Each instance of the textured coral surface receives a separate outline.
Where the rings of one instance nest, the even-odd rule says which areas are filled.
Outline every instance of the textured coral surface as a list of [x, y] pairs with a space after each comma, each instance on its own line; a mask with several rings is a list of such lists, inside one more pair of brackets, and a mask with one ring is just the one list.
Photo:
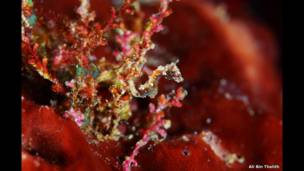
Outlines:
[[[282, 170], [282, 95], [280, 74], [277, 65], [278, 51], [275, 38], [270, 30], [260, 24], [241, 7], [241, 3], [237, 1], [230, 1], [224, 6], [211, 1], [182, 0], [169, 4], [173, 14], [163, 20], [164, 30], [151, 38], [156, 44], [156, 48], [147, 54], [148, 58], [152, 58], [163, 65], [175, 58], [179, 59], [179, 67], [184, 79], [182, 86], [189, 92], [180, 108], [172, 108], [166, 117], [171, 121], [171, 126], [167, 132], [167, 136], [163, 141], [155, 143], [151, 141], [140, 149], [136, 159], [138, 164], [130, 170], [193, 171], [256, 170], [248, 169], [249, 165], [278, 165], [280, 169], [256, 169], [260, 170]], [[67, 170], [72, 171], [101, 171], [122, 170], [125, 157], [130, 155], [137, 141], [113, 140], [99, 141], [85, 134], [72, 119], [63, 117], [61, 111], [48, 103], [51, 97], [60, 99], [60, 95], [54, 95], [48, 82], [40, 78], [34, 78], [34, 83], [30, 80], [23, 80], [22, 97], [22, 170], [29, 171]], [[40, 1], [36, 0], [37, 15], [51, 17], [56, 14], [73, 18], [76, 9], [79, 5], [78, 0], [63, 0], [59, 1], [49, 0]], [[95, 11], [97, 20], [106, 21], [111, 17], [111, 1], [105, 0], [91, 0], [91, 9]], [[177, 88], [179, 84], [160, 79], [160, 93]], [[147, 113], [149, 106], [147, 100], [141, 98], [138, 102], [138, 112]], [[147, 4], [141, 8], [147, 15], [157, 10], [157, 5]], [[95, 56], [106, 56], [108, 52], [103, 49], [96, 49]]]

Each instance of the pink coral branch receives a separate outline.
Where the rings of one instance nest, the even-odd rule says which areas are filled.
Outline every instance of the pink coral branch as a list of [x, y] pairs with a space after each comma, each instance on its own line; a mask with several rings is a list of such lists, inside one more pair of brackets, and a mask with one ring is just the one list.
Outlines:
[[158, 99], [158, 106], [155, 110], [155, 105], [152, 103], [149, 104], [149, 112], [151, 113], [155, 113], [155, 120], [153, 124], [144, 132], [142, 139], [137, 142], [134, 149], [129, 157], [126, 157], [126, 159], [123, 163], [123, 170], [126, 171], [130, 171], [131, 167], [133, 166], [137, 166], [138, 164], [135, 158], [139, 153], [140, 148], [141, 148], [147, 144], [152, 138], [152, 134], [157, 134], [164, 138], [166, 138], [167, 134], [166, 130], [171, 126], [167, 124], [167, 120], [164, 119], [164, 114], [163, 110], [169, 107], [181, 107], [182, 105], [181, 100], [183, 100], [187, 93], [186, 92], [183, 88], [179, 87], [176, 92], [176, 94], [174, 90], [175, 95], [173, 97], [161, 95]]
[[72, 108], [70, 108], [70, 110], [65, 112], [65, 116], [64, 114], [65, 117], [69, 117], [69, 116], [73, 118], [73, 119], [79, 127], [83, 124], [85, 118], [83, 113], [82, 113], [78, 110], [76, 111]]

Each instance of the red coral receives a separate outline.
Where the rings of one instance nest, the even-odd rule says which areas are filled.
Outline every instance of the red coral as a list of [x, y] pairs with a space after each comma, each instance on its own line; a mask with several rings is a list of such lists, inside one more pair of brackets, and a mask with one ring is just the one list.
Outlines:
[[[175, 96], [160, 96], [157, 102], [149, 101], [134, 100], [137, 114], [131, 118], [133, 125], [124, 124], [124, 132], [129, 132], [145, 126], [143, 133], [130, 140], [121, 139], [117, 141], [108, 140], [100, 142], [80, 130], [76, 123], [68, 118], [62, 117], [62, 108], [68, 108], [72, 106], [64, 105], [57, 108], [40, 105], [35, 102], [27, 100], [33, 95], [28, 87], [23, 89], [22, 106], [22, 170], [165, 170], [210, 170], [214, 171], [229, 170], [248, 170], [249, 164], [259, 164], [278, 165], [282, 171], [282, 111], [281, 104], [282, 98], [280, 76], [274, 63], [277, 52], [272, 32], [244, 13], [245, 11], [240, 1], [229, 1], [226, 12], [224, 7], [215, 5], [211, 2], [191, 0], [175, 2], [171, 5], [173, 13], [160, 25], [162, 18], [167, 15], [167, 1], [163, 0], [160, 13], [153, 15], [150, 20], [153, 26], [149, 32], [144, 32], [145, 43], [138, 49], [150, 46], [152, 33], [160, 31], [160, 34], [153, 36], [153, 42], [167, 51], [155, 54], [158, 63], [163, 63], [174, 60], [175, 56], [179, 57], [181, 72], [184, 76], [186, 88], [189, 94], [182, 105], [180, 101], [184, 96], [182, 89], [177, 89]], [[58, 1], [45, 0], [37, 2], [37, 16], [43, 16], [53, 20], [60, 20], [47, 10], [72, 18], [75, 16], [73, 9], [79, 7], [79, 2], [70, 0]], [[23, 37], [22, 49], [26, 56], [31, 58], [30, 63], [35, 66], [42, 74], [50, 74], [50, 80], [57, 83], [53, 77], [54, 73], [47, 68], [47, 61], [36, 54], [39, 45], [31, 44], [29, 36]], [[111, 1], [92, 1], [91, 7], [96, 13], [96, 18], [114, 27], [106, 29], [114, 29], [116, 14], [113, 9], [111, 20]], [[61, 68], [65, 68], [78, 62], [72, 52], [64, 49], [55, 54], [54, 64]], [[124, 35], [118, 39], [125, 55], [129, 55], [129, 48], [126, 44], [131, 41], [130, 35]], [[160, 79], [162, 93], [178, 85]], [[150, 123], [146, 125], [140, 122], [143, 113], [149, 111]], [[90, 63], [89, 55], [83, 54], [78, 60], [82, 61], [83, 67]], [[65, 78], [66, 86], [72, 89], [79, 85], [69, 78]], [[150, 4], [141, 9], [149, 14], [157, 5]], [[92, 98], [94, 92], [89, 87], [81, 92]], [[104, 28], [103, 24], [92, 26], [99, 34]], [[128, 8], [125, 13], [132, 13], [131, 2], [122, 8]], [[54, 84], [57, 91], [63, 92], [61, 84]], [[166, 130], [167, 119], [172, 121], [170, 129]], [[100, 54], [112, 54], [105, 47]], [[164, 137], [168, 137], [162, 141], [150, 141]], [[81, 46], [78, 53], [86, 49]], [[146, 66], [145, 72], [152, 73]], [[180, 107], [168, 110], [166, 107]], [[50, 100], [57, 97], [51, 94]], [[128, 96], [123, 96], [122, 100], [126, 100]], [[125, 155], [130, 157], [125, 161]], [[97, 54], [96, 59], [102, 57]], [[245, 14], [242, 18], [237, 16]], [[154, 49], [152, 53], [158, 50]]]

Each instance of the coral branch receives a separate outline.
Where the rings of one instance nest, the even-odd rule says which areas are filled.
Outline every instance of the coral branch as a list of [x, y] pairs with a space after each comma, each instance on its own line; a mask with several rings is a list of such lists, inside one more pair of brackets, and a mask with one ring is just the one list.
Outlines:
[[[169, 0], [160, 0], [160, 8], [158, 12], [150, 16], [143, 29], [136, 29], [138, 31], [128, 28], [125, 19], [125, 15], [135, 15], [140, 13], [139, 2], [132, 0], [125, 1], [121, 8], [116, 9], [112, 8], [112, 15], [105, 26], [95, 20], [95, 12], [90, 10], [90, 0], [80, 0], [80, 5], [76, 12], [81, 17], [74, 19], [52, 20], [51, 27], [47, 18], [41, 17], [37, 21], [35, 18], [32, 1], [23, 1], [22, 12], [22, 31], [24, 66], [29, 65], [45, 79], [49, 80], [53, 83], [52, 87], [54, 92], [64, 94], [67, 99], [61, 104], [56, 104], [65, 112], [65, 116], [72, 117], [76, 124], [81, 127], [83, 131], [94, 136], [101, 141], [107, 139], [118, 140], [127, 136], [119, 129], [122, 121], [127, 122], [132, 115], [131, 106], [131, 100], [138, 97], [142, 98], [147, 97], [154, 98], [158, 92], [158, 80], [163, 76], [169, 80], [173, 80], [178, 83], [184, 80], [177, 66], [177, 62], [173, 62], [164, 66], [159, 66], [149, 74], [144, 72], [144, 68], [147, 64], [146, 53], [155, 47], [150, 37], [162, 29], [161, 22], [171, 13], [168, 9]], [[93, 55], [95, 50], [100, 47], [107, 48], [110, 52], [117, 59], [116, 63], [108, 60], [109, 56], [101, 57]], [[165, 130], [161, 127], [166, 122], [160, 117], [153, 122], [155, 126], [150, 127], [155, 133], [165, 137]], [[163, 108], [174, 106], [182, 106], [172, 98], [168, 104], [160, 105], [158, 109], [160, 115]], [[147, 74], [148, 80], [144, 84], [136, 86], [135, 83], [146, 75], [143, 74]], [[138, 22], [144, 23], [143, 17], [137, 17]], [[113, 47], [109, 44], [116, 44]]]
[[126, 171], [130, 171], [131, 167], [133, 166], [137, 166], [138, 164], [135, 158], [138, 154], [140, 149], [144, 146], [150, 141], [160, 141], [159, 137], [157, 136], [160, 135], [164, 140], [167, 136], [166, 129], [170, 128], [171, 124], [170, 120], [168, 120], [164, 119], [165, 115], [164, 111], [165, 109], [173, 106], [176, 107], [180, 107], [182, 106], [180, 101], [184, 99], [187, 94], [187, 91], [180, 87], [181, 88], [178, 88], [176, 92], [172, 91], [169, 95], [165, 96], [163, 94], [159, 96], [158, 101], [158, 106], [155, 110], [155, 105], [152, 103], [149, 104], [149, 111], [154, 114], [154, 120], [151, 125], [151, 126], [147, 128], [144, 132], [142, 139], [137, 142], [130, 156], [126, 157], [125, 161], [123, 163], [123, 170]]

